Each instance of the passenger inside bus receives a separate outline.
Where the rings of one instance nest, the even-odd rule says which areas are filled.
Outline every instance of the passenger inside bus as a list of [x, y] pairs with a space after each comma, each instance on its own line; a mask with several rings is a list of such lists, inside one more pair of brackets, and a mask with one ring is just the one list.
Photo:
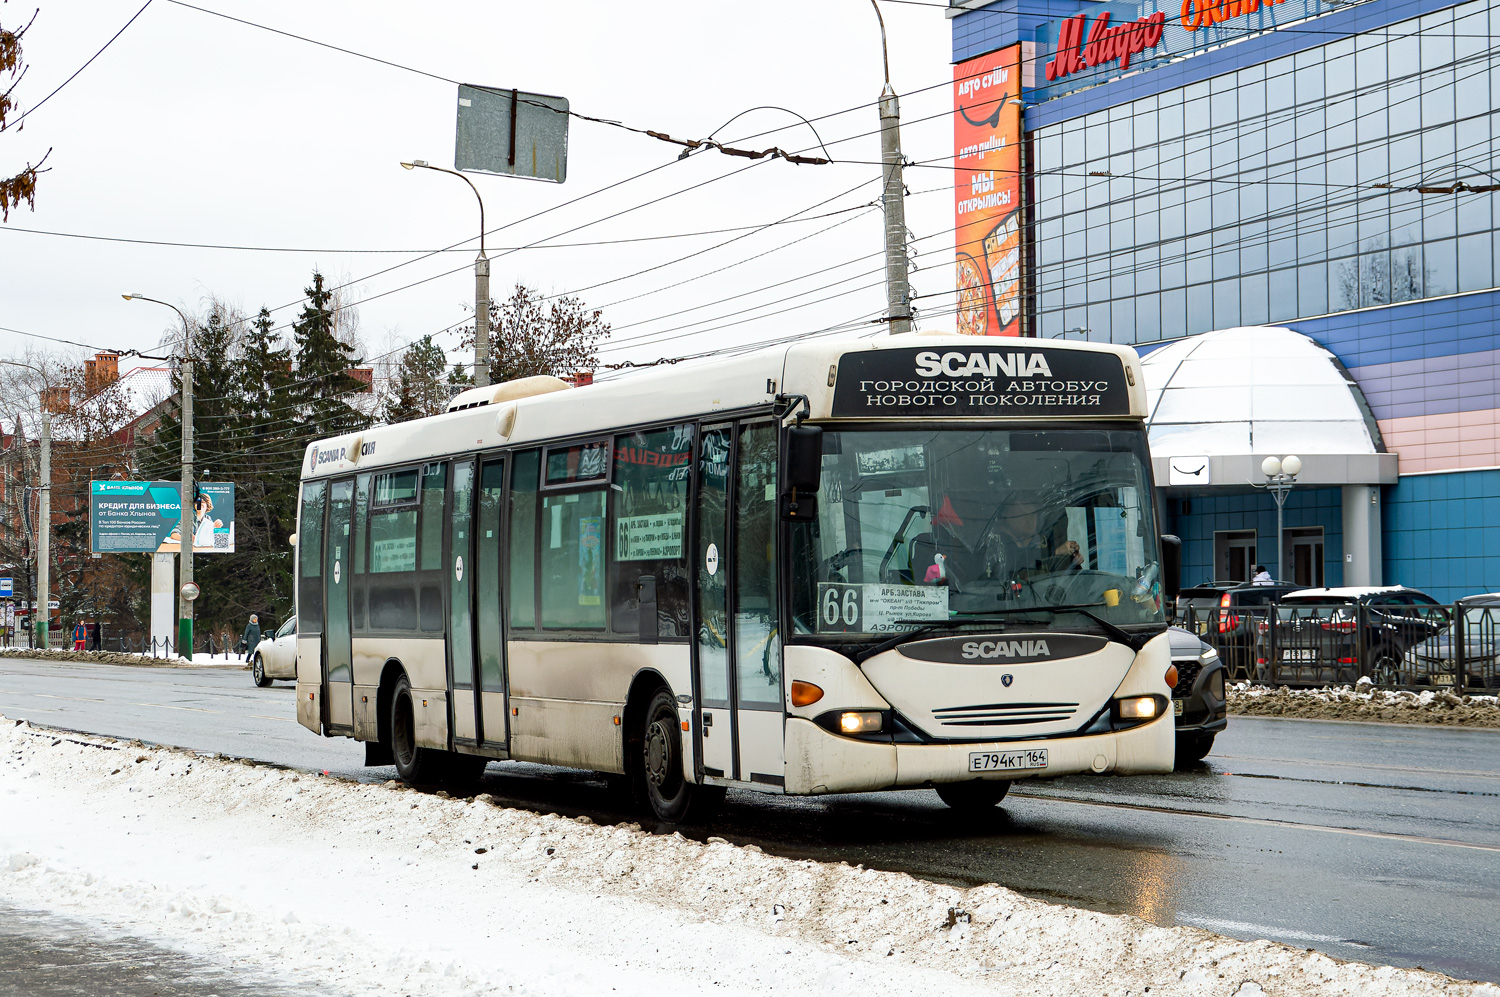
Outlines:
[[977, 533], [963, 529], [966, 525], [955, 510], [951, 496], [946, 496], [932, 522], [933, 530], [916, 538], [913, 543], [913, 575], [926, 584], [943, 584], [956, 588], [976, 579], [1019, 580], [1083, 567], [1083, 553], [1077, 541], [1068, 538], [1066, 511], [1042, 529], [1042, 511], [1047, 505], [1035, 491], [1013, 491], [1009, 500], [993, 508], [988, 521]]

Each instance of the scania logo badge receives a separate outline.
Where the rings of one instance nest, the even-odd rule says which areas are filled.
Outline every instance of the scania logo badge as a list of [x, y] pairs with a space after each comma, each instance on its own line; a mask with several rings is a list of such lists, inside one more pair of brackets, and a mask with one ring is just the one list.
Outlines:
[[1013, 676], [1009, 673], [1004, 673], [1001, 677], [1001, 682], [1003, 686], [1007, 688], [1011, 686], [1013, 681]]

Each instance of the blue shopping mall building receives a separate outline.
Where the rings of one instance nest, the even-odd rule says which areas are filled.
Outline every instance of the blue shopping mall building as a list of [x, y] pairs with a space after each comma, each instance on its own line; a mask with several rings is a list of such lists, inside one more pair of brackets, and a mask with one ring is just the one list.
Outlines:
[[[1302, 584], [1405, 584], [1444, 600], [1500, 588], [1500, 221], [1496, 201], [1500, 187], [1500, 66], [1491, 40], [1500, 32], [1500, 3], [1435, 0], [1149, 0], [1095, 3], [1073, 0], [964, 0], [951, 6], [954, 64], [1017, 45], [1021, 69], [1023, 334], [1133, 344], [1146, 355], [1153, 450], [1165, 524], [1184, 538], [1185, 582], [1243, 576], [1256, 562]], [[1277, 551], [1276, 506], [1260, 469], [1265, 456], [1300, 455], [1305, 466], [1285, 504], [1285, 547]]]

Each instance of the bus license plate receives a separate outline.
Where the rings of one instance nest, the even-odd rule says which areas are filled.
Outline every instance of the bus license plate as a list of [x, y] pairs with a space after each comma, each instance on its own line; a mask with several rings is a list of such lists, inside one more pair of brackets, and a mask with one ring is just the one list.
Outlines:
[[972, 752], [969, 756], [969, 772], [977, 772], [1039, 770], [1048, 768], [1048, 749], [1029, 749], [1027, 750], [991, 752]]

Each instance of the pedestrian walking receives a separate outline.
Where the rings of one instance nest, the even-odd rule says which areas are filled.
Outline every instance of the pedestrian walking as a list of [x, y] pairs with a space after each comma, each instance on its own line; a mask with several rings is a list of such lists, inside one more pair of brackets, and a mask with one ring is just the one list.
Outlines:
[[257, 614], [251, 614], [249, 621], [242, 637], [242, 647], [244, 648], [245, 660], [250, 661], [261, 638], [261, 632]]
[[90, 645], [92, 650], [97, 652], [102, 650], [102, 620], [96, 620], [91, 632]]
[[85, 651], [88, 631], [86, 623], [81, 619], [79, 619], [73, 632], [73, 650], [78, 651]]

